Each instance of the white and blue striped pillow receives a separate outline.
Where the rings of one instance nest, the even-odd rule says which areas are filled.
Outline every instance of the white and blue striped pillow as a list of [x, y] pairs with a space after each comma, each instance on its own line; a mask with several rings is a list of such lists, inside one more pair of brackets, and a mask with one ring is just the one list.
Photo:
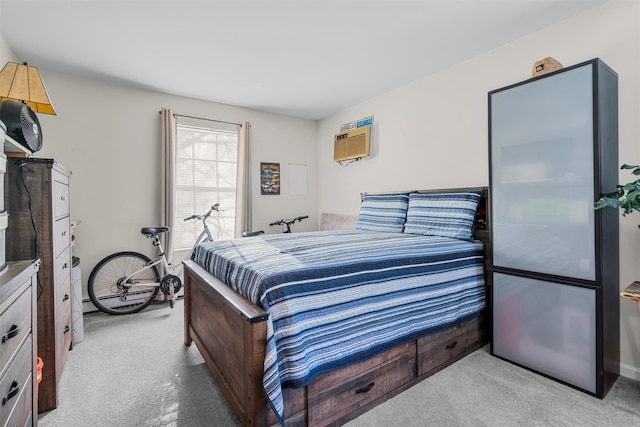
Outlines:
[[472, 240], [475, 221], [476, 210], [481, 198], [482, 189], [476, 189], [463, 192], [428, 194], [410, 193], [407, 215], [407, 219], [404, 229], [404, 233], [449, 237], [466, 240]]
[[408, 194], [399, 194], [397, 195], [370, 195], [364, 196], [360, 209], [356, 225], [357, 230], [384, 232], [402, 233], [406, 219], [409, 198]]

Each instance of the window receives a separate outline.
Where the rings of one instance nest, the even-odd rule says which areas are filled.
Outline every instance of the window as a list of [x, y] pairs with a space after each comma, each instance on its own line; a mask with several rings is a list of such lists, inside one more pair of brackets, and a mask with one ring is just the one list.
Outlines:
[[[224, 124], [215, 123], [213, 127], [207, 127], [208, 122], [198, 121], [198, 125], [181, 123], [177, 123], [176, 154], [176, 178], [175, 199], [174, 248], [176, 252], [189, 250], [202, 230], [200, 221], [183, 221], [186, 217], [196, 214], [201, 215], [207, 212], [213, 204], [219, 203], [222, 211], [218, 218], [213, 214], [208, 223], [215, 239], [229, 239], [234, 237], [237, 155], [237, 131], [235, 127], [223, 128]], [[215, 219], [219, 218], [220, 228]]]

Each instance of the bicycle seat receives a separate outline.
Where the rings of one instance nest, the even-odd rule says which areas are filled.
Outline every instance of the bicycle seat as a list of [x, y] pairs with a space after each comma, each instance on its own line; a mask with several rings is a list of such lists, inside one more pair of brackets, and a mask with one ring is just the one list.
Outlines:
[[242, 233], [242, 237], [250, 237], [257, 236], [264, 233], [264, 231], [263, 230], [259, 230], [257, 231], [249, 231], [251, 232], [246, 231]]
[[141, 229], [141, 233], [148, 238], [152, 238], [157, 236], [159, 234], [167, 232], [171, 229], [170, 228], [166, 226], [163, 226], [159, 227], [144, 227]]

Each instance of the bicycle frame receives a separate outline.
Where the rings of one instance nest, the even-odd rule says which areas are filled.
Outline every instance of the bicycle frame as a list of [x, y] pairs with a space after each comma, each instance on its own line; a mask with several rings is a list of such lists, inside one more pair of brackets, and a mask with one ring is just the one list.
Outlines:
[[[158, 265], [162, 265], [164, 274], [163, 278], [169, 275], [174, 275], [174, 272], [182, 266], [182, 261], [177, 265], [169, 263], [166, 258], [166, 254], [158, 236], [154, 236], [152, 245], [157, 248], [157, 257], [154, 261], [135, 271], [125, 278], [122, 282], [130, 288], [137, 286], [152, 286], [159, 287], [162, 282], [149, 282], [132, 279], [137, 275], [146, 270]], [[184, 259], [190, 259], [195, 250], [196, 246], [201, 243], [214, 241], [209, 227], [206, 222], [210, 215], [205, 215], [202, 219], [203, 225], [203, 229], [188, 253]], [[172, 301], [174, 297], [174, 291], [173, 286], [169, 286], [169, 290]], [[186, 218], [186, 220], [191, 218]]]
[[194, 252], [197, 245], [201, 243], [207, 242], [211, 242], [214, 240], [207, 224], [206, 223], [206, 217], [203, 221], [204, 226], [203, 230], [198, 237], [188, 253], [185, 257], [184, 260], [190, 259]]
[[[144, 271], [160, 264], [161, 264], [166, 273], [163, 277], [169, 274], [173, 274], [174, 268], [167, 260], [161, 243], [158, 237], [156, 235], [153, 239], [153, 245], [157, 247], [158, 254], [156, 260], [150, 263], [132, 273], [121, 282], [130, 288], [137, 286], [152, 286], [159, 287], [161, 282], [152, 281], [154, 282], [138, 280], [134, 280], [135, 277]], [[170, 285], [170, 290], [171, 298], [173, 298], [173, 287]]]

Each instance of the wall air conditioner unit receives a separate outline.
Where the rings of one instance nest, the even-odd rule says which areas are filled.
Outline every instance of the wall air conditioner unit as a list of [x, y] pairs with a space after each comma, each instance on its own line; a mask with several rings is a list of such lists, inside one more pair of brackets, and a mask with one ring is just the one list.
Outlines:
[[337, 162], [345, 160], [357, 159], [370, 156], [370, 132], [371, 126], [364, 126], [362, 127], [348, 130], [335, 135], [334, 138], [334, 161]]

